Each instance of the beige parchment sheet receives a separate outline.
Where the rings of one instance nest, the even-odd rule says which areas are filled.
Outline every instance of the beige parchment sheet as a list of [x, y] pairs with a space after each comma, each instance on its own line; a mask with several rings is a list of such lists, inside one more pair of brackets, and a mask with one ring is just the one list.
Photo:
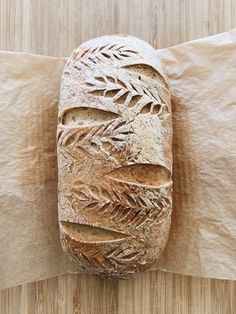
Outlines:
[[[236, 29], [228, 32], [157, 51], [166, 68], [171, 88], [173, 113], [173, 128], [174, 182], [172, 226], [168, 244], [157, 267], [159, 269], [189, 275], [236, 280]], [[76, 268], [71, 264], [63, 253], [60, 245], [57, 218], [57, 186], [56, 139], [57, 110], [61, 75], [66, 59], [40, 56], [18, 53], [0, 52], [0, 213], [0, 289], [27, 282], [40, 280], [66, 273], [76, 272]]]

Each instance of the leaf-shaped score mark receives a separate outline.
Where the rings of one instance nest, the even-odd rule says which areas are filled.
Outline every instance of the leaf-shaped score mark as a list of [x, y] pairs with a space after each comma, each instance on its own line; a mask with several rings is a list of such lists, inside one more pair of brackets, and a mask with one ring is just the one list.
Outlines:
[[96, 202], [92, 202], [85, 206], [86, 209], [92, 209], [96, 207], [99, 203], [97, 200]]
[[[125, 191], [119, 194], [112, 188], [98, 187], [94, 195], [95, 186], [82, 183], [84, 184], [77, 186], [77, 192], [73, 191], [75, 207], [76, 206], [82, 207], [86, 211], [87, 215], [94, 215], [95, 211], [99, 217], [105, 217], [108, 219], [120, 224], [125, 224], [128, 226], [145, 228], [151, 224], [155, 224], [155, 220], [157, 216], [161, 215], [162, 210], [166, 209], [171, 204], [166, 203], [164, 199], [159, 197], [157, 193], [155, 198], [151, 200], [145, 196], [137, 195]], [[144, 184], [136, 181], [135, 179], [131, 179], [130, 176], [133, 177], [133, 174], [128, 174], [128, 181], [122, 174], [118, 167], [119, 175], [113, 175], [112, 179], [117, 181], [124, 186], [136, 184], [136, 185], [145, 186], [150, 188], [150, 181]], [[159, 181], [157, 187], [157, 180], [152, 187], [157, 188], [163, 187], [164, 185], [160, 186], [161, 182]], [[86, 195], [87, 199], [80, 199], [81, 195]], [[123, 172], [127, 172], [130, 168], [126, 168]], [[149, 175], [151, 175], [152, 169], [149, 169]], [[168, 184], [169, 182], [164, 181], [164, 184]], [[134, 172], [133, 168], [130, 172]]]
[[113, 153], [112, 158], [116, 158], [115, 154], [118, 149], [116, 146], [118, 142], [124, 146], [128, 139], [133, 133], [133, 131], [129, 123], [127, 125], [127, 121], [122, 118], [118, 118], [113, 120], [98, 124], [90, 125], [81, 127], [77, 127], [65, 128], [64, 133], [60, 139], [60, 143], [65, 149], [65, 153], [74, 158], [78, 158], [78, 154], [86, 154], [92, 158], [98, 155], [102, 155], [106, 158], [111, 156], [110, 151], [112, 150]]
[[133, 64], [124, 66], [123, 68], [131, 72], [137, 73], [138, 74], [138, 78], [141, 79], [141, 78], [140, 74], [145, 76], [148, 78], [155, 80], [156, 82], [158, 81], [164, 88], [168, 90], [168, 85], [165, 78], [162, 75], [158, 70], [149, 64], [145, 63], [141, 63], [137, 64]]
[[112, 198], [110, 194], [105, 188], [101, 188], [102, 194], [105, 199], [109, 200], [113, 199]]
[[118, 77], [104, 76], [102, 77], [95, 77], [87, 81], [83, 84], [88, 87], [88, 93], [98, 97], [110, 98], [114, 104], [122, 105], [129, 108], [133, 108], [139, 106], [140, 113], [144, 114], [147, 113], [154, 114], [158, 115], [162, 113], [162, 107], [166, 105], [162, 101], [158, 91], [155, 87], [155, 82], [152, 80], [147, 78], [148, 82], [138, 80], [136, 76], [134, 77], [130, 76], [128, 81], [123, 81]]
[[[89, 195], [88, 195], [82, 191], [81, 190], [79, 191], [76, 190], [75, 193], [78, 200], [84, 201], [88, 201], [89, 199]], [[72, 191], [73, 193], [73, 188]]]
[[140, 113], [143, 114], [148, 114], [146, 113], [154, 114], [158, 115], [161, 114], [162, 110], [162, 105], [158, 104], [154, 104], [153, 102], [150, 102], [145, 105], [144, 106], [141, 110]]
[[[132, 57], [134, 58], [138, 53], [136, 50], [131, 47], [121, 44], [108, 44], [102, 46], [94, 47], [83, 49], [83, 47], [79, 48], [78, 52], [74, 54], [73, 59], [73, 60], [78, 61], [83, 66], [90, 67], [98, 63], [110, 61], [118, 61]], [[76, 63], [78, 62], [75, 62], [75, 66], [77, 66]]]
[[128, 89], [125, 83], [121, 81], [121, 80], [111, 76], [106, 76], [102, 77], [95, 77], [91, 80], [84, 83], [86, 84], [83, 84], [91, 89], [87, 92], [95, 96], [100, 97], [102, 96], [106, 98], [112, 98], [113, 102], [120, 104], [124, 104], [131, 90], [128, 90]]

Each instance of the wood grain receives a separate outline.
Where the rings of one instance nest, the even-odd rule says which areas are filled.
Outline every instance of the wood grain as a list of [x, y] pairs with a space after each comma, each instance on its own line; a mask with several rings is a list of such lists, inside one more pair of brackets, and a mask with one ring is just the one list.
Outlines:
[[[68, 56], [72, 50], [87, 39], [105, 34], [126, 33], [137, 36], [147, 41], [157, 48], [161, 48], [224, 31], [236, 27], [236, 2], [232, 0], [91, 0], [52, 0], [48, 1], [38, 0], [0, 0], [0, 50], [18, 51], [55, 56]], [[232, 314], [236, 313], [236, 283], [231, 281], [198, 278], [160, 272], [143, 273], [134, 279], [128, 281], [104, 280], [88, 275], [69, 275], [20, 286], [5, 290], [0, 293], [0, 313], [4, 314], [27, 313], [49, 314], [94, 313], [147, 314], [151, 313], [180, 314]]]

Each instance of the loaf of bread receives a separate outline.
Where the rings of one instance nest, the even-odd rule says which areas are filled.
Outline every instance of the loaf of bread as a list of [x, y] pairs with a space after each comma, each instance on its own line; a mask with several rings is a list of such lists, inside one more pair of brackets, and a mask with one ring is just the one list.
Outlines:
[[58, 200], [60, 233], [62, 246], [72, 260], [76, 262], [81, 270], [106, 277], [126, 278], [143, 271], [150, 269], [160, 256], [168, 240], [171, 218], [172, 199], [171, 195], [172, 187], [172, 139], [171, 104], [168, 84], [161, 63], [152, 47], [139, 39], [128, 36], [105, 36], [84, 43], [72, 53], [65, 67], [62, 77], [57, 136], [58, 158]]

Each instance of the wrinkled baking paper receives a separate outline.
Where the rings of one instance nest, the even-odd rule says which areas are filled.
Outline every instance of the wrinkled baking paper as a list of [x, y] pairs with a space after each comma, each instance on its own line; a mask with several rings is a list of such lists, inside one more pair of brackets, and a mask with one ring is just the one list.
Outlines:
[[[184, 274], [207, 277], [230, 279], [236, 279], [236, 103], [236, 30], [190, 42], [167, 49], [156, 51], [166, 68], [170, 83], [172, 96], [174, 137], [173, 142], [174, 168], [174, 205], [172, 219], [172, 227], [168, 244], [158, 265], [158, 269]], [[57, 109], [61, 75], [66, 59], [31, 55], [19, 53], [0, 52], [0, 59], [0, 191], [0, 289], [27, 282], [40, 280], [66, 273], [76, 272], [76, 268], [68, 260], [60, 247], [57, 217], [57, 190], [56, 135]]]
[[173, 117], [173, 129], [174, 185], [172, 226], [168, 244], [159, 264], [159, 269], [189, 275], [236, 280], [236, 29], [228, 32], [190, 42], [157, 52], [165, 65], [171, 88]]

